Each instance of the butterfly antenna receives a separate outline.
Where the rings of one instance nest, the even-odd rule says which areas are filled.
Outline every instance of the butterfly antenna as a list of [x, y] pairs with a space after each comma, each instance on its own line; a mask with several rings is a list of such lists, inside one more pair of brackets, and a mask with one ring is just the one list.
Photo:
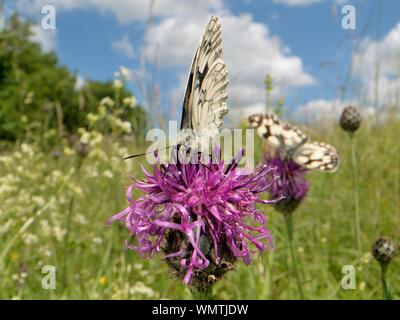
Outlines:
[[[154, 150], [156, 151], [147, 152], [138, 154], [131, 155], [123, 158], [123, 160], [126, 160], [138, 157], [148, 155], [146, 154], [150, 154], [154, 153], [153, 154], [159, 150]], [[161, 150], [166, 150], [172, 147], [176, 147], [174, 146], [170, 146], [160, 149]]]

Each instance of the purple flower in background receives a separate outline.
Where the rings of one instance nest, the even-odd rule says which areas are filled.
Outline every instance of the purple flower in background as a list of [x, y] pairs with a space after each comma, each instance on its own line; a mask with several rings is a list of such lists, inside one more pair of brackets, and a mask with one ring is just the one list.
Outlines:
[[[221, 159], [220, 148], [214, 148], [214, 158], [203, 164], [158, 164], [154, 166], [154, 172], [150, 173], [143, 169], [146, 179], [134, 182], [127, 190], [127, 197], [130, 205], [122, 211], [110, 218], [107, 224], [119, 219], [125, 223], [135, 244], [126, 241], [127, 247], [146, 257], [151, 257], [157, 252], [163, 251], [167, 262], [178, 276], [183, 277], [183, 282], [202, 290], [208, 287], [228, 270], [232, 269], [235, 261], [240, 258], [247, 264], [251, 264], [251, 257], [257, 250], [261, 252], [272, 246], [272, 241], [263, 212], [255, 208], [256, 203], [271, 204], [274, 200], [262, 200], [259, 196], [277, 181], [272, 167], [266, 164], [257, 167], [253, 170], [238, 168], [238, 164], [243, 155], [243, 151], [227, 166]], [[131, 193], [134, 189], [140, 190], [145, 194], [133, 200]]]
[[307, 195], [309, 188], [309, 182], [304, 178], [308, 170], [298, 164], [291, 159], [282, 159], [278, 154], [272, 157], [268, 156], [265, 157], [265, 162], [271, 167], [275, 167], [275, 174], [281, 178], [273, 180], [269, 190], [270, 195], [273, 199], [283, 195], [285, 198], [276, 203], [275, 209], [285, 214], [289, 214], [293, 212], [304, 199]]

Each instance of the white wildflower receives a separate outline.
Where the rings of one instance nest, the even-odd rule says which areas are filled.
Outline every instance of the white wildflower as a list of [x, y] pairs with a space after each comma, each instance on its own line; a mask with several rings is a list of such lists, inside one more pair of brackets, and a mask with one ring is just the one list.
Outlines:
[[48, 220], [44, 219], [40, 221], [41, 233], [41, 234], [45, 236], [50, 235], [51, 231], [51, 230]]
[[117, 90], [121, 89], [123, 86], [123, 81], [119, 79], [115, 79], [113, 83], [114, 88]]
[[2, 235], [8, 232], [10, 228], [13, 224], [13, 220], [12, 219], [8, 219], [5, 223], [1, 223], [0, 226], [0, 235]]
[[364, 254], [362, 258], [363, 259], [361, 259], [364, 264], [369, 264], [370, 260], [371, 262], [372, 257], [372, 253], [368, 252]]
[[113, 107], [115, 103], [111, 98], [107, 96], [108, 97], [103, 98], [100, 102], [100, 106]]
[[117, 75], [119, 75], [125, 80], [129, 80], [131, 76], [131, 71], [127, 68], [123, 66], [120, 66], [119, 70], [119, 74]]
[[38, 238], [37, 236], [33, 234], [27, 233], [23, 238], [24, 243], [28, 245], [31, 244], [37, 243], [38, 242]]
[[21, 149], [22, 153], [24, 153], [30, 156], [31, 158], [34, 154], [34, 152], [31, 146], [25, 143], [22, 143], [21, 145]]
[[94, 124], [95, 123], [99, 120], [99, 116], [93, 113], [88, 113], [87, 116], [87, 118], [90, 124]]
[[73, 149], [68, 147], [64, 147], [63, 151], [66, 156], [70, 156], [74, 155], [74, 151]]
[[133, 108], [137, 105], [137, 101], [136, 97], [132, 95], [133, 96], [127, 97], [126, 96], [123, 100], [123, 104], [128, 107]]
[[62, 241], [62, 240], [64, 237], [66, 233], [66, 230], [59, 227], [60, 226], [55, 226], [53, 229], [53, 233], [55, 237], [57, 240], [58, 241]]
[[145, 296], [149, 298], [153, 297], [154, 296], [154, 292], [153, 289], [147, 286], [143, 283], [139, 281], [131, 288], [130, 289], [130, 294], [134, 295], [137, 294]]
[[82, 225], [86, 225], [88, 223], [84, 215], [80, 214], [77, 214], [74, 218], [74, 220], [77, 224]]
[[95, 244], [99, 244], [99, 245], [103, 243], [103, 242], [102, 238], [98, 237], [94, 237], [93, 240], [93, 241]]
[[31, 91], [29, 92], [28, 93], [24, 100], [24, 104], [27, 104], [28, 105], [32, 103], [33, 101], [34, 96], [34, 92]]
[[89, 132], [85, 132], [81, 135], [80, 140], [80, 142], [84, 144], [89, 144], [90, 138], [90, 134]]
[[110, 170], [107, 170], [103, 172], [103, 176], [108, 177], [106, 178], [112, 179], [114, 175], [113, 174]]
[[38, 206], [38, 207], [42, 207], [45, 203], [45, 199], [43, 197], [39, 196], [33, 196], [32, 198], [32, 202]]

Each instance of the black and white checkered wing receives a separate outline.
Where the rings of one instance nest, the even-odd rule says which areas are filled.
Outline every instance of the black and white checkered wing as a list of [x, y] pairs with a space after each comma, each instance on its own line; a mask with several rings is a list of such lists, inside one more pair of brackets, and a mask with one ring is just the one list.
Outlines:
[[292, 159], [298, 164], [308, 169], [328, 172], [332, 172], [336, 171], [339, 165], [339, 155], [334, 147], [324, 143], [314, 142], [309, 142], [308, 138], [301, 130], [290, 124], [282, 121], [276, 116], [272, 114], [256, 114], [249, 117], [250, 125], [255, 128], [260, 137], [264, 138], [270, 146], [284, 158], [288, 159]]
[[199, 136], [203, 130], [218, 132], [221, 125], [223, 116], [227, 113], [227, 88], [228, 84], [227, 75], [227, 68], [221, 57], [222, 50], [221, 45], [221, 26], [216, 17], [212, 17], [208, 24], [197, 48], [192, 64], [184, 99], [181, 129], [193, 129], [194, 135]]
[[249, 120], [251, 127], [255, 128], [259, 136], [265, 139], [270, 146], [277, 151], [281, 153], [282, 156], [285, 156], [288, 151], [293, 149], [308, 140], [307, 136], [299, 129], [285, 122], [281, 121], [278, 117], [273, 114], [257, 114], [249, 116]]
[[330, 172], [335, 172], [339, 165], [339, 156], [336, 150], [333, 146], [324, 143], [318, 142], [312, 142], [310, 143], [306, 143], [302, 145], [294, 152], [293, 156], [293, 160], [300, 165], [312, 170], [316, 170]]

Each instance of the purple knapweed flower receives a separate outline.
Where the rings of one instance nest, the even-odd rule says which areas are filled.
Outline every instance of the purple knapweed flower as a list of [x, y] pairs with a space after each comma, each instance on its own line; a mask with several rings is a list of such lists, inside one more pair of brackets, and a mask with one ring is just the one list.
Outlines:
[[275, 168], [275, 174], [280, 178], [273, 180], [269, 192], [271, 198], [276, 198], [283, 195], [284, 198], [276, 203], [275, 208], [279, 211], [285, 214], [291, 214], [306, 197], [309, 189], [309, 182], [305, 179], [305, 175], [308, 171], [307, 169], [299, 165], [291, 159], [282, 159], [279, 155], [271, 156], [267, 155], [265, 158], [265, 162], [271, 167]]
[[[221, 159], [220, 148], [214, 148], [214, 157], [202, 164], [183, 163], [163, 164], [157, 163], [152, 174], [142, 168], [146, 176], [144, 180], [134, 182], [127, 190], [129, 206], [108, 220], [107, 225], [116, 220], [124, 221], [135, 244], [126, 241], [126, 246], [145, 257], [151, 257], [157, 252], [163, 251], [166, 261], [174, 270], [177, 275], [183, 278], [183, 282], [201, 290], [209, 286], [226, 272], [232, 268], [235, 261], [240, 258], [247, 264], [251, 264], [251, 255], [257, 251], [261, 252], [272, 246], [272, 240], [269, 231], [266, 227], [266, 219], [263, 212], [255, 208], [256, 203], [271, 204], [275, 200], [261, 200], [260, 195], [274, 183], [276, 178], [273, 169], [267, 164], [261, 165], [252, 170], [237, 167], [243, 154], [243, 149], [233, 161], [226, 165]], [[131, 198], [133, 189], [140, 189], [144, 194], [136, 199]], [[266, 176], [271, 177], [267, 182]]]

